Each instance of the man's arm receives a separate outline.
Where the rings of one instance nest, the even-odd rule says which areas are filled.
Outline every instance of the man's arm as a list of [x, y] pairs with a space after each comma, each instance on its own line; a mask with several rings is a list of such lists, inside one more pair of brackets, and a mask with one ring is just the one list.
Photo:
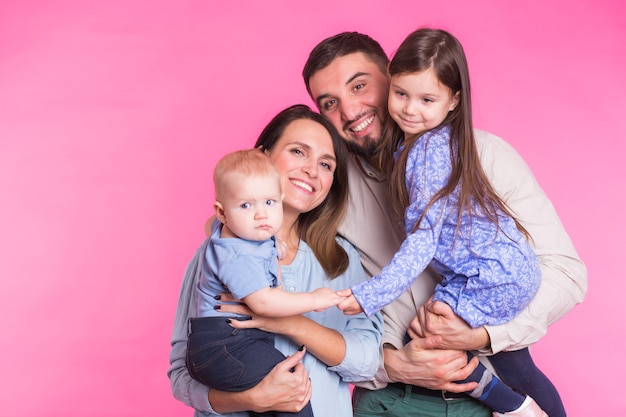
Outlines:
[[410, 329], [417, 335], [437, 334], [443, 336], [442, 347], [456, 349], [478, 350], [482, 353], [491, 354], [506, 350], [517, 350], [531, 345], [545, 335], [547, 328], [583, 300], [587, 289], [587, 275], [585, 266], [578, 256], [552, 204], [538, 184], [531, 171], [516, 151], [502, 139], [478, 130], [476, 138], [482, 165], [494, 188], [512, 210], [531, 235], [531, 244], [538, 258], [542, 274], [542, 284], [537, 294], [526, 309], [509, 322], [498, 326], [487, 326], [472, 330], [462, 319], [453, 314], [449, 306], [442, 303], [428, 303], [418, 309], [418, 320], [412, 321]]
[[531, 345], [544, 336], [549, 325], [557, 321], [584, 299], [587, 289], [587, 272], [559, 218], [553, 205], [539, 185], [531, 171], [519, 154], [507, 143], [495, 136], [481, 131], [476, 131], [476, 138], [482, 165], [495, 190], [518, 218], [531, 235], [531, 244], [539, 260], [542, 276], [542, 282], [539, 291], [526, 309], [510, 322], [497, 326], [485, 326], [491, 341], [490, 349], [486, 349], [484, 353], [496, 353], [503, 350], [515, 350]]

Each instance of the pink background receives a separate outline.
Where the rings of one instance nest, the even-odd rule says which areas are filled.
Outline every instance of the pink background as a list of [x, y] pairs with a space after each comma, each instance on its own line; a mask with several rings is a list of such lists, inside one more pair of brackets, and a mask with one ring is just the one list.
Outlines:
[[554, 326], [534, 348], [534, 358], [559, 387], [571, 417], [625, 413], [623, 382], [626, 369], [624, 325], [626, 281], [623, 274], [625, 181], [626, 41], [625, 8], [620, 0], [566, 1], [404, 1], [386, 2], [321, 0], [309, 6], [291, 0], [248, 2], [113, 0], [99, 2], [3, 0], [0, 8], [0, 296], [3, 367], [0, 385], [0, 413], [13, 416], [192, 416], [192, 412], [172, 398], [166, 374], [171, 330], [183, 269], [203, 237], [203, 222], [211, 213], [211, 172], [216, 159], [228, 151], [251, 146], [263, 125], [280, 109], [297, 102], [310, 103], [299, 74], [309, 51], [320, 40], [345, 29], [370, 33], [390, 54], [409, 32], [424, 24], [451, 30], [464, 43], [471, 70], [477, 126], [502, 136], [520, 151], [553, 201], [589, 270], [590, 288], [587, 300]]

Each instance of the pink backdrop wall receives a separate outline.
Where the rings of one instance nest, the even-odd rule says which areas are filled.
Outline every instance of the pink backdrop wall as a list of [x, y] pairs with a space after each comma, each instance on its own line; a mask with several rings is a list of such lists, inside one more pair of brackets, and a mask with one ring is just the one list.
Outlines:
[[625, 153], [626, 34], [625, 9], [620, 0], [568, 1], [409, 1], [383, 2], [322, 0], [309, 7], [290, 1], [243, 2], [115, 0], [105, 2], [4, 0], [0, 6], [0, 316], [2, 367], [0, 409], [4, 416], [192, 416], [192, 411], [172, 399], [167, 378], [169, 339], [183, 269], [203, 237], [202, 224], [211, 213], [211, 172], [216, 159], [229, 150], [251, 146], [261, 127], [279, 110], [298, 101], [310, 104], [299, 74], [309, 51], [319, 40], [343, 30], [358, 30], [374, 36], [390, 54], [408, 33], [422, 24], [447, 28], [460, 38], [468, 54], [474, 91], [476, 125], [506, 138], [524, 156], [554, 203], [589, 270], [590, 288], [587, 300], [549, 330], [548, 335], [534, 347], [534, 357], [559, 387], [571, 417], [626, 413], [621, 389], [626, 369], [624, 324], [626, 283], [621, 265], [624, 259]]

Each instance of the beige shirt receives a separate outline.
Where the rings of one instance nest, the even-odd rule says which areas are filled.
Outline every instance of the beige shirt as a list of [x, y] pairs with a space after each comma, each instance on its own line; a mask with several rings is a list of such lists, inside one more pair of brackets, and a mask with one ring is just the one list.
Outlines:
[[[531, 345], [545, 335], [548, 326], [558, 320], [578, 303], [582, 302], [587, 290], [587, 272], [560, 220], [551, 202], [540, 187], [531, 171], [517, 152], [501, 138], [483, 131], [476, 130], [476, 141], [482, 166], [496, 191], [512, 210], [533, 238], [532, 245], [538, 257], [542, 273], [542, 283], [539, 291], [528, 307], [510, 322], [497, 326], [486, 326], [491, 340], [491, 350], [480, 353], [489, 354], [505, 350], [515, 350]], [[352, 155], [349, 165], [349, 177], [350, 195], [347, 216], [339, 232], [359, 250], [364, 268], [370, 276], [378, 274], [394, 255], [404, 238], [402, 220], [394, 217], [386, 191], [387, 187], [386, 178], [362, 160]], [[383, 342], [399, 349], [405, 344], [406, 331], [410, 322], [416, 315], [417, 310], [433, 293], [439, 277], [429, 269], [420, 275], [407, 292], [383, 309], [385, 328]], [[385, 386], [389, 380], [382, 363], [376, 378], [368, 388], [378, 389]]]

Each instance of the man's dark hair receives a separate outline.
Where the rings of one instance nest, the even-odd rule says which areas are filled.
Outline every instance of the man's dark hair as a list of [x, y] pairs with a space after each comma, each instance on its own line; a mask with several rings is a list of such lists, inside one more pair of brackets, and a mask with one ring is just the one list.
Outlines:
[[302, 75], [309, 95], [311, 95], [309, 83], [310, 79], [315, 73], [329, 65], [335, 58], [358, 52], [365, 54], [368, 58], [377, 65], [383, 74], [387, 74], [387, 67], [389, 60], [386, 54], [378, 42], [367, 35], [356, 32], [343, 32], [328, 38], [324, 40], [314, 47], [309, 56], [303, 70]]

